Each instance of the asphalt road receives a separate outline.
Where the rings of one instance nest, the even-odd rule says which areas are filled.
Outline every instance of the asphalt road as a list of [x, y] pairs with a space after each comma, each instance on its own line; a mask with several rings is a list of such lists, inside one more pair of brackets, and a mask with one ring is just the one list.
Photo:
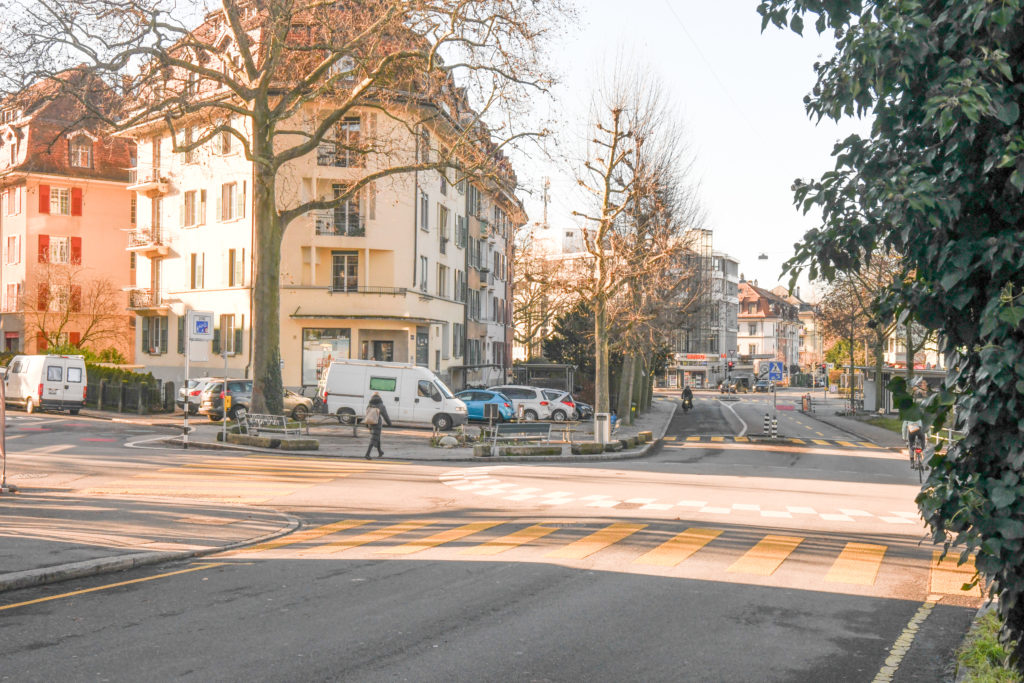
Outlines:
[[[661, 450], [644, 460], [585, 464], [412, 464], [393, 461], [302, 459], [126, 447], [144, 437], [139, 430], [65, 419], [20, 437], [46, 485], [96, 496], [187, 496], [285, 511], [303, 518], [302, 530], [262, 547], [176, 564], [0, 595], [0, 680], [51, 680], [462, 681], [872, 681], [895, 662], [897, 681], [947, 681], [952, 652], [966, 630], [980, 599], [958, 592], [963, 575], [936, 561], [914, 511], [916, 482], [900, 455], [879, 449], [816, 445], [798, 448], [730, 439], [762, 407], [749, 396], [727, 407], [715, 397], [699, 394], [694, 412], [676, 415]], [[817, 422], [822, 441], [838, 438]]]

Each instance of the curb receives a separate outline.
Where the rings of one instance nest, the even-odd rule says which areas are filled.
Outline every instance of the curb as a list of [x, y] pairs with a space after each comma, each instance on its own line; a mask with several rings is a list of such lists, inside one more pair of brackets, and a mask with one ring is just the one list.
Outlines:
[[301, 521], [290, 515], [278, 512], [289, 524], [285, 527], [258, 537], [233, 542], [219, 547], [185, 551], [158, 551], [128, 555], [102, 558], [10, 573], [0, 575], [0, 593], [25, 588], [33, 587], [80, 578], [111, 573], [144, 566], [205, 556], [264, 542], [292, 533], [301, 525]]
[[[978, 610], [973, 619], [970, 627], [961, 642], [956, 651], [958, 653], [966, 641], [968, 636], [982, 618], [988, 613], [997, 609], [997, 601], [989, 598]], [[954, 683], [964, 683], [971, 672], [967, 667], [962, 667], [954, 653], [954, 658], [955, 674]]]

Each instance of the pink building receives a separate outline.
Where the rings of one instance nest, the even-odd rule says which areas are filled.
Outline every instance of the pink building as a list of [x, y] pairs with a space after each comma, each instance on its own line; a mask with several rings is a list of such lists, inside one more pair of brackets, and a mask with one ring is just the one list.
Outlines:
[[[59, 95], [50, 80], [0, 102], [0, 332], [3, 350], [35, 353], [59, 343], [80, 344], [97, 352], [114, 347], [131, 363], [134, 351], [125, 288], [132, 284], [133, 264], [125, 251], [135, 216], [133, 195], [126, 191], [134, 154], [134, 143], [105, 134], [96, 122], [83, 118], [82, 108], [68, 97]], [[67, 78], [86, 78], [82, 72], [68, 72]]]

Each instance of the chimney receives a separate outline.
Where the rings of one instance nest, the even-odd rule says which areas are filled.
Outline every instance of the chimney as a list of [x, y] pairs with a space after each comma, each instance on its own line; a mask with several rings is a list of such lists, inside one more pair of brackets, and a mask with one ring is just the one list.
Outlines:
[[753, 282], [753, 286], [756, 287], [758, 286], [758, 282], [756, 278]]
[[800, 299], [800, 289], [798, 286], [795, 291], [796, 298]]

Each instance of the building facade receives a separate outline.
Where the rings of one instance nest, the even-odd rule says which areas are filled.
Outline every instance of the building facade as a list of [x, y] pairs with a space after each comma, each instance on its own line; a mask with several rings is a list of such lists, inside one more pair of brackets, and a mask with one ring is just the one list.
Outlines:
[[[125, 288], [131, 281], [131, 258], [123, 252], [135, 211], [127, 188], [133, 144], [111, 136], [96, 123], [84, 118], [82, 109], [69, 95], [59, 95], [53, 82], [44, 81], [0, 103], [0, 292], [2, 303], [0, 318], [4, 351], [38, 353], [54, 345], [86, 346], [98, 353], [111, 348], [132, 363], [135, 349], [126, 341], [131, 335]], [[68, 71], [67, 78], [85, 78], [87, 74]]]
[[740, 281], [739, 286], [739, 329], [737, 337], [739, 362], [740, 366], [748, 368], [758, 376], [764, 373], [764, 361], [776, 360], [784, 362], [784, 371], [789, 374], [799, 368], [799, 340], [802, 327], [799, 318], [799, 307], [773, 292], [759, 288], [755, 283]]

